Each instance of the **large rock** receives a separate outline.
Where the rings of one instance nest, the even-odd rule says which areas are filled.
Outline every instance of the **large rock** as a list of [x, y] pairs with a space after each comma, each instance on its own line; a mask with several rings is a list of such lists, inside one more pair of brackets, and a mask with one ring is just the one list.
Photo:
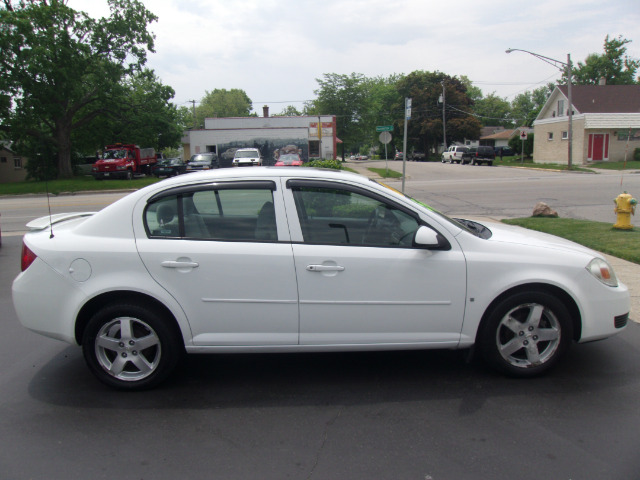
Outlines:
[[535, 206], [533, 210], [532, 217], [558, 217], [558, 213], [554, 210], [549, 207], [546, 203], [542, 202], [538, 202]]

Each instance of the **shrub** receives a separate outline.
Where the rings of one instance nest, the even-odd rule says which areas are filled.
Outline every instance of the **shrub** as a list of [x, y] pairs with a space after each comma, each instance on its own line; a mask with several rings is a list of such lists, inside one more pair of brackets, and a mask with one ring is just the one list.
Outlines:
[[324, 160], [318, 159], [314, 159], [304, 164], [304, 166], [318, 168], [325, 168], [338, 170], [342, 170], [342, 165], [340, 161], [331, 159]]

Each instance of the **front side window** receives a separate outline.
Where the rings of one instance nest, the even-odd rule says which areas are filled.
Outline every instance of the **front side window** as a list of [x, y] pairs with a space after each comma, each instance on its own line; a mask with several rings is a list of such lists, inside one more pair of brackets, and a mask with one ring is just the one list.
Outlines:
[[407, 212], [380, 199], [347, 189], [318, 187], [297, 186], [292, 188], [302, 231], [304, 243], [370, 246], [381, 246], [412, 247], [414, 233], [419, 227], [419, 221]]
[[275, 211], [273, 201], [273, 194], [271, 188], [213, 188], [161, 197], [149, 203], [145, 211], [145, 227], [150, 238], [179, 238], [226, 241], [277, 241], [277, 232]]

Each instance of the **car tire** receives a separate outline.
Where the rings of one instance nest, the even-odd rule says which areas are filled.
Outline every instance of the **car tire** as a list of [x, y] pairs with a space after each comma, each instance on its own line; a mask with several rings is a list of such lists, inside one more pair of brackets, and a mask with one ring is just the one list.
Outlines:
[[557, 297], [542, 291], [530, 291], [517, 293], [499, 302], [491, 311], [483, 323], [478, 335], [479, 348], [485, 361], [501, 372], [514, 377], [530, 377], [542, 374], [554, 366], [570, 346], [573, 336], [573, 329], [569, 311]]
[[487, 164], [488, 166], [492, 166], [493, 165], [493, 161], [488, 161]]
[[98, 379], [108, 386], [124, 390], [142, 390], [154, 387], [166, 379], [176, 367], [184, 352], [184, 345], [178, 329], [172, 325], [165, 315], [155, 309], [125, 303], [109, 305], [95, 313], [88, 322], [83, 334], [82, 341], [84, 358], [89, 368]]

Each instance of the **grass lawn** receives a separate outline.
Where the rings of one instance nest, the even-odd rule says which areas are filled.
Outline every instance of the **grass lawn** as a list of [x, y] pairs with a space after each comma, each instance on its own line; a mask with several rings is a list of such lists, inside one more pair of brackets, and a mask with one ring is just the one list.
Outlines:
[[[564, 164], [551, 164], [534, 163], [532, 158], [525, 158], [523, 163], [520, 156], [513, 156], [511, 157], [504, 157], [501, 161], [498, 156], [494, 162], [494, 165], [510, 166], [515, 167], [523, 167], [542, 169], [567, 170], [567, 166]], [[587, 165], [576, 166], [575, 163], [572, 168], [573, 171], [588, 171], [595, 172], [599, 169], [616, 170], [620, 171], [625, 170], [635, 170], [640, 169], [640, 161], [630, 161], [626, 162], [603, 162], [594, 163]]]
[[65, 192], [78, 192], [85, 191], [138, 189], [148, 185], [160, 181], [154, 177], [135, 178], [132, 180], [96, 180], [92, 177], [83, 176], [79, 176], [71, 179], [61, 180], [54, 180], [46, 182], [42, 181], [29, 181], [14, 183], [0, 183], [0, 195], [39, 194], [44, 194], [48, 191], [52, 194], [59, 194]]
[[571, 240], [598, 251], [606, 253], [631, 262], [640, 264], [640, 227], [636, 226], [633, 230], [619, 230], [612, 227], [612, 223], [597, 222], [564, 218], [555, 218], [529, 217], [528, 218], [508, 219], [502, 221], [505, 223], [515, 225], [551, 234]]
[[627, 161], [626, 164], [623, 162], [602, 162], [591, 164], [590, 168], [598, 169], [615, 170], [635, 170], [640, 169], [640, 161]]
[[368, 168], [368, 170], [378, 175], [383, 178], [400, 178], [402, 177], [402, 173], [390, 169], [380, 168]]

